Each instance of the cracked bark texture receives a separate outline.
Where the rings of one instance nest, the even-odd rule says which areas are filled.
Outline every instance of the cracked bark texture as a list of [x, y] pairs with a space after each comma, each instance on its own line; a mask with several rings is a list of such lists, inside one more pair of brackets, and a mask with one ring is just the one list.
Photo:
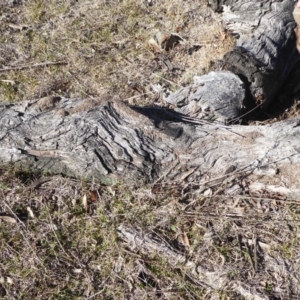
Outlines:
[[249, 89], [250, 93], [256, 104], [261, 104], [264, 108], [271, 104], [274, 99], [285, 82], [293, 67], [299, 60], [299, 55], [295, 47], [296, 40], [294, 31], [295, 25], [292, 13], [295, 3], [289, 0], [277, 1], [275, 0], [265, 1], [225, 0], [213, 1], [209, 1], [216, 10], [223, 9], [223, 19], [228, 29], [238, 36], [236, 47], [224, 56], [224, 68], [231, 71], [241, 77]]
[[[52, 107], [44, 108], [41, 104], [42, 100], [12, 105], [3, 105], [0, 109], [0, 131], [1, 163], [16, 163], [33, 169], [65, 174], [71, 176], [89, 178], [95, 177], [107, 181], [119, 179], [135, 181], [145, 181], [152, 182], [159, 179], [178, 180], [188, 179], [193, 181], [206, 182], [212, 179], [225, 179], [231, 174], [242, 172], [273, 177], [273, 181], [281, 176], [285, 170], [294, 170], [287, 179], [290, 185], [300, 185], [296, 167], [300, 162], [300, 144], [298, 136], [300, 135], [300, 117], [265, 126], [228, 126], [198, 121], [194, 124], [190, 121], [171, 121], [165, 119], [174, 118], [175, 113], [160, 109], [144, 108], [137, 111], [119, 102], [96, 103], [92, 106], [84, 100], [56, 99], [56, 103], [52, 100]], [[85, 105], [90, 107], [87, 111]]]
[[[63, 174], [71, 176], [89, 178], [95, 177], [107, 182], [121, 179], [133, 181], [152, 182], [162, 180], [195, 180], [203, 183], [213, 179], [222, 180], [233, 174], [241, 172], [270, 176], [275, 180], [284, 172], [291, 174], [290, 170], [299, 164], [299, 118], [267, 126], [225, 126], [224, 121], [237, 117], [244, 107], [245, 99], [249, 89], [253, 96], [261, 95], [270, 102], [299, 57], [296, 51], [294, 30], [295, 24], [292, 18], [293, 1], [285, 0], [281, 2], [269, 1], [224, 1], [223, 16], [228, 28], [239, 35], [236, 48], [224, 58], [228, 71], [215, 72], [196, 78], [194, 84], [171, 95], [166, 101], [176, 106], [174, 111], [164, 108], [129, 108], [121, 102], [103, 102], [96, 100], [53, 98], [47, 98], [16, 104], [0, 105], [0, 160], [1, 164], [14, 163], [31, 169]], [[297, 185], [299, 176], [288, 175], [287, 184]]]
[[[165, 100], [174, 106], [174, 110], [155, 107], [128, 107], [123, 102], [51, 97], [20, 103], [0, 105], [0, 164], [5, 165], [12, 163], [36, 171], [59, 173], [80, 178], [97, 178], [107, 183], [122, 180], [127, 182], [194, 181], [200, 188], [223, 183], [228, 179], [232, 181], [240, 175], [247, 175], [251, 183], [248, 189], [254, 192], [261, 190], [270, 191], [286, 195], [290, 198], [300, 199], [300, 117], [264, 126], [247, 126], [235, 125], [227, 126], [225, 121], [238, 117], [247, 107], [247, 98], [253, 97], [257, 103], [263, 100], [265, 105], [272, 102], [299, 58], [297, 51], [294, 30], [295, 24], [292, 18], [293, 2], [289, 0], [280, 1], [209, 1], [216, 4], [216, 9], [223, 8], [223, 18], [228, 28], [239, 36], [236, 47], [224, 57], [224, 70], [195, 78], [195, 83], [175, 93]], [[184, 264], [188, 270], [187, 274], [194, 281], [206, 287], [218, 290], [228, 285], [235, 291], [249, 299], [266, 299], [265, 295], [246, 287], [240, 282], [229, 282], [230, 266], [222, 266], [219, 270], [207, 271], [195, 261], [189, 261], [185, 255], [178, 252], [165, 241], [151, 233], [122, 224], [118, 230], [119, 237], [128, 243], [132, 249], [146, 254], [159, 252], [171, 264]], [[227, 193], [240, 193], [240, 187], [235, 182]], [[284, 260], [280, 272], [288, 277], [289, 271]], [[294, 287], [299, 282], [292, 277]], [[271, 265], [274, 259], [269, 257]]]

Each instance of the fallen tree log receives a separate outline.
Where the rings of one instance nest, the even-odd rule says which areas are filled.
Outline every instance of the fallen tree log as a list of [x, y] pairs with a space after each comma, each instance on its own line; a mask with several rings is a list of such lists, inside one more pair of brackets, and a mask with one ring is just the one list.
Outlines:
[[255, 100], [255, 104], [260, 104], [265, 108], [271, 103], [278, 93], [293, 68], [299, 59], [299, 54], [295, 47], [295, 37], [294, 30], [295, 26], [292, 14], [294, 3], [293, 1], [283, 1], [279, 3], [278, 1], [241, 1], [230, 1], [234, 3], [228, 6], [224, 6], [224, 12], [223, 17], [228, 28], [235, 32], [240, 37], [235, 48], [225, 56], [225, 68], [244, 78], [252, 96]]
[[[288, 180], [289, 185], [298, 185], [297, 167], [299, 160], [300, 145], [298, 140], [300, 119], [298, 118], [267, 126], [228, 126], [222, 125], [226, 119], [236, 118], [241, 112], [249, 89], [253, 96], [259, 93], [270, 102], [283, 83], [286, 76], [292, 69], [293, 61], [297, 61], [295, 38], [293, 33], [292, 8], [291, 1], [286, 0], [281, 2], [265, 1], [260, 5], [261, 1], [230, 1], [224, 8], [224, 17], [231, 30], [238, 32], [240, 36], [236, 48], [225, 57], [225, 63], [230, 66], [232, 72], [224, 71], [203, 76], [197, 79], [195, 84], [170, 96], [167, 101], [177, 106], [176, 111], [160, 108], [130, 108], [120, 102], [106, 102], [77, 99], [48, 98], [16, 104], [2, 105], [0, 109], [0, 160], [2, 164], [12, 163], [29, 167], [33, 170], [40, 170], [87, 178], [95, 177], [107, 181], [119, 179], [136, 181], [151, 182], [164, 179], [173, 180], [187, 180], [205, 182], [215, 179], [221, 180], [231, 174], [243, 172], [271, 175], [275, 181], [285, 174], [293, 174]], [[239, 53], [251, 63], [243, 64], [244, 72], [237, 66], [240, 60], [232, 59]], [[276, 80], [276, 84], [271, 85], [269, 79]], [[250, 3], [259, 10], [249, 8]], [[243, 18], [247, 10], [247, 18]], [[272, 22], [272, 27], [266, 29]], [[248, 19], [253, 20], [254, 26]]]
[[[175, 109], [156, 107], [130, 107], [119, 101], [104, 102], [100, 100], [69, 99], [58, 97], [51, 97], [14, 104], [4, 104], [0, 106], [0, 164], [5, 165], [12, 163], [39, 172], [49, 172], [84, 178], [97, 178], [108, 183], [118, 180], [136, 183], [170, 181], [186, 182], [196, 185], [199, 193], [213, 186], [226, 186], [221, 196], [248, 193], [247, 195], [276, 194], [292, 199], [299, 199], [300, 171], [300, 117], [264, 126], [225, 125], [227, 121], [237, 118], [250, 107], [248, 99], [254, 100], [255, 104], [272, 102], [299, 59], [296, 49], [296, 41], [293, 31], [295, 24], [292, 19], [292, 2], [287, 0], [280, 2], [270, 1], [214, 1], [225, 4], [223, 16], [228, 27], [239, 35], [236, 46], [224, 59], [223, 70], [195, 78], [195, 83], [173, 94], [165, 101]], [[269, 299], [262, 289], [255, 289], [255, 281], [248, 287], [239, 280], [232, 280], [230, 264], [218, 265], [218, 269], [206, 270], [198, 259], [192, 259], [158, 236], [137, 226], [123, 225], [118, 226], [118, 236], [129, 245], [130, 249], [146, 255], [158, 253], [172, 266], [183, 265], [188, 279], [208, 289], [221, 290], [227, 286], [236, 293], [250, 299]], [[298, 281], [291, 272], [291, 267], [284, 258], [280, 262], [266, 252], [262, 268], [291, 278], [290, 285], [296, 288]], [[260, 247], [260, 241], [252, 240], [256, 247]], [[247, 239], [245, 245], [251, 244]]]
[[[285, 0], [281, 2], [260, 0], [254, 1], [241, 0], [231, 1], [217, 1], [209, 0], [208, 2], [216, 11], [223, 10], [223, 19], [226, 27], [238, 37], [235, 48], [226, 54], [223, 61], [223, 70], [227, 70], [237, 75], [244, 82], [244, 98], [242, 98], [239, 89], [230, 85], [226, 88], [221, 85], [217, 91], [210, 81], [216, 82], [215, 78], [205, 78], [199, 80], [192, 86], [187, 87], [170, 96], [166, 101], [178, 107], [177, 111], [198, 116], [199, 108], [209, 106], [209, 110], [215, 109], [229, 120], [236, 119], [243, 113], [258, 105], [264, 109], [269, 106], [278, 94], [294, 67], [299, 61], [300, 56], [295, 46], [296, 40], [294, 31], [295, 25], [292, 13], [294, 5], [293, 1]], [[227, 76], [222, 79], [218, 78], [218, 82], [223, 82], [226, 86]], [[233, 91], [236, 91], [237, 97], [232, 97]], [[203, 95], [202, 90], [210, 91]]]
[[[286, 184], [290, 186], [299, 185], [300, 143], [298, 137], [300, 133], [300, 117], [266, 126], [228, 126], [202, 121], [180, 121], [166, 121], [167, 118], [182, 118], [182, 116], [166, 110], [150, 108], [140, 108], [138, 112], [119, 102], [95, 103], [94, 108], [89, 101], [64, 99], [56, 100], [47, 99], [49, 105], [46, 109], [42, 100], [14, 105], [2, 106], [0, 110], [1, 120], [0, 124], [1, 132], [0, 140], [1, 154], [1, 163], [16, 163], [33, 169], [65, 174], [71, 176], [90, 178], [95, 177], [107, 181], [118, 179], [153, 182], [161, 179], [174, 180], [190, 180], [202, 183], [216, 179], [224, 179], [233, 174], [240, 172], [257, 174], [257, 176], [271, 177], [274, 183], [284, 175], [286, 176]], [[149, 118], [142, 114], [151, 115]]]

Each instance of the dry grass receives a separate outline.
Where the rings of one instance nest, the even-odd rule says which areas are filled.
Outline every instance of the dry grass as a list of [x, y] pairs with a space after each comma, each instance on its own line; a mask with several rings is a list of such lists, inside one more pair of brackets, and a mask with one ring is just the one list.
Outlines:
[[[209, 270], [226, 269], [228, 280], [241, 280], [246, 287], [256, 289], [267, 296], [288, 299], [300, 296], [294, 279], [299, 271], [299, 202], [268, 194], [250, 195], [245, 180], [236, 180], [234, 184], [242, 186], [245, 192], [240, 198], [223, 195], [226, 187], [211, 190], [205, 195], [176, 183], [156, 186], [127, 186], [123, 182], [113, 186], [103, 186], [96, 182], [86, 182], [58, 176], [45, 177], [8, 167], [0, 169], [0, 224], [1, 228], [0, 251], [0, 299], [239, 299], [229, 285], [218, 291], [192, 280], [184, 264], [172, 265], [162, 253], [145, 253], [140, 249], [133, 250], [117, 235], [117, 228], [122, 224], [127, 224], [148, 232], [154, 232], [165, 239], [180, 254]], [[100, 98], [108, 99], [118, 97], [133, 104], [150, 104], [158, 100], [150, 85], [158, 83], [167, 89], [174, 90], [191, 82], [193, 76], [205, 73], [232, 47], [233, 40], [223, 30], [219, 17], [204, 5], [204, 1], [152, 1], [152, 7], [142, 0], [112, 1], [5, 0], [0, 3], [0, 103], [19, 101], [51, 95], [59, 95], [67, 97]], [[166, 54], [176, 70], [170, 71], [148, 47], [147, 42], [158, 30], [179, 33], [185, 41]], [[63, 62], [46, 66], [45, 62]], [[253, 247], [256, 240], [258, 248]]]
[[[174, 2], [170, 0], [154, 1], [152, 6], [147, 5], [147, 1], [140, 0], [114, 1], [97, 0], [74, 1], [8, 0], [4, 0], [0, 6], [1, 19], [0, 26], [0, 102], [10, 102], [42, 97], [52, 94], [57, 94], [67, 97], [98, 97], [111, 98], [117, 96], [124, 100], [131, 99], [133, 103], [141, 104], [156, 101], [151, 89], [151, 84], [159, 83], [172, 90], [191, 82], [193, 76], [207, 72], [213, 65], [212, 61], [222, 58], [223, 54], [232, 46], [232, 38], [223, 31], [219, 16], [204, 5], [204, 0], [196, 2], [191, 0]], [[176, 70], [170, 72], [148, 46], [147, 41], [158, 31], [175, 32], [184, 38], [184, 42], [166, 54]], [[41, 67], [30, 67], [35, 64], [49, 62], [65, 62], [66, 63]], [[3, 70], [22, 66], [28, 66], [21, 70]]]
[[[184, 263], [171, 263], [163, 252], [146, 253], [138, 247], [133, 250], [117, 234], [118, 227], [123, 223], [157, 235], [163, 238], [175, 251], [209, 271], [216, 272], [226, 270], [226, 277], [230, 282], [241, 281], [246, 287], [258, 290], [264, 294], [277, 299], [291, 299], [297, 296], [297, 285], [291, 287], [299, 271], [299, 203], [268, 194], [252, 195], [246, 193], [238, 198], [224, 195], [220, 188], [211, 188], [211, 194], [215, 196], [199, 194], [192, 188], [178, 184], [152, 185], [143, 187], [121, 185], [107, 186], [54, 176], [55, 177], [35, 176], [12, 168], [8, 170], [1, 169], [0, 174], [1, 211], [0, 222], [1, 230], [0, 257], [0, 299], [240, 299], [232, 290], [230, 285], [224, 287], [220, 290], [213, 290], [199, 282], [195, 281]], [[244, 183], [245, 191], [248, 183]], [[253, 246], [256, 241], [257, 249]]]

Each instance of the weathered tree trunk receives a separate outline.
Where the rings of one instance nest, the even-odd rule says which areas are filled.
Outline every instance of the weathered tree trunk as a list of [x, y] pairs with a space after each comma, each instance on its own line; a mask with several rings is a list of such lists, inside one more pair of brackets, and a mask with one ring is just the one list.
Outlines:
[[247, 1], [242, 0], [236, 1], [229, 7], [224, 6], [224, 12], [223, 17], [229, 29], [238, 34], [240, 37], [237, 42], [236, 48], [225, 56], [225, 68], [244, 78], [250, 89], [251, 94], [254, 98], [257, 105], [261, 103], [263, 107], [267, 107], [276, 96], [293, 68], [299, 59], [299, 54], [295, 47], [295, 35], [294, 30], [295, 26], [292, 14], [294, 2], [287, 0], [281, 2], [275, 1]]
[[[296, 48], [295, 25], [292, 13], [294, 6], [294, 2], [289, 0], [279, 1], [269, 1], [261, 0], [251, 1], [243, 0], [229, 1], [209, 0], [208, 3], [216, 10], [223, 10], [223, 19], [227, 28], [238, 37], [235, 48], [224, 56], [223, 69], [234, 73], [242, 80], [244, 93], [241, 93], [240, 86], [237, 81], [233, 82], [232, 73], [230, 80], [224, 73], [216, 78], [216, 74], [199, 77], [194, 85], [179, 91], [171, 96], [167, 101], [178, 107], [177, 111], [198, 116], [200, 107], [204, 107], [211, 111], [213, 109], [222, 114], [227, 119], [235, 119], [244, 112], [256, 105], [266, 108], [275, 98], [290, 74], [300, 57]], [[217, 90], [216, 85], [221, 85]]]
[[[62, 99], [55, 103], [54, 98], [45, 105], [45, 99], [35, 102], [4, 106], [0, 110], [1, 120], [1, 133], [0, 142], [2, 163], [12, 162], [40, 170], [80, 177], [97, 177], [107, 181], [118, 178], [127, 180], [154, 181], [159, 179], [178, 180], [190, 179], [205, 182], [217, 178], [224, 178], [237, 172], [249, 172], [272, 177], [274, 182], [285, 174], [290, 185], [299, 185], [300, 142], [298, 138], [300, 131], [300, 117], [267, 126], [230, 126], [206, 123], [189, 125], [187, 121], [181, 122], [164, 121], [169, 117], [176, 117], [175, 113], [168, 114], [167, 110], [163, 111], [159, 110], [160, 118], [154, 109], [139, 109], [140, 114], [121, 103], [111, 102], [91, 106], [91, 101]], [[151, 115], [153, 119], [144, 116], [141, 112]]]
[[34, 169], [66, 174], [72, 176], [89, 178], [94, 177], [109, 181], [117, 179], [148, 181], [152, 182], [163, 179], [174, 180], [194, 180], [206, 182], [216, 178], [220, 179], [239, 172], [249, 172], [273, 176], [274, 181], [284, 174], [294, 174], [287, 179], [289, 184], [298, 185], [297, 166], [300, 161], [299, 118], [267, 126], [226, 126], [216, 122], [237, 117], [241, 112], [247, 93], [247, 88], [255, 98], [259, 94], [269, 103], [280, 88], [298, 58], [293, 30], [295, 26], [292, 17], [293, 3], [289, 0], [280, 2], [270, 1], [228, 1], [228, 6], [224, 6], [224, 18], [229, 28], [240, 35], [236, 48], [225, 57], [226, 69], [233, 71], [216, 72], [197, 78], [195, 84], [181, 90], [170, 96], [167, 101], [177, 106], [176, 112], [167, 109], [151, 108], [130, 108], [119, 102], [109, 102], [103, 103], [92, 100], [49, 98], [18, 104], [1, 105], [0, 110], [0, 160], [2, 164], [14, 163]]
[[[0, 164], [12, 163], [37, 171], [60, 173], [71, 176], [89, 178], [98, 178], [106, 182], [121, 180], [136, 182], [183, 181], [196, 182], [200, 188], [231, 181], [231, 187], [225, 192], [236, 195], [246, 188], [253, 193], [261, 190], [283, 194], [291, 198], [300, 198], [300, 172], [300, 117], [264, 126], [225, 125], [225, 121], [239, 117], [247, 108], [249, 100], [267, 105], [272, 102], [299, 59], [294, 31], [295, 24], [292, 17], [293, 1], [287, 0], [280, 2], [273, 0], [257, 1], [210, 1], [218, 10], [223, 3], [223, 17], [228, 28], [239, 36], [236, 47], [224, 57], [224, 70], [196, 78], [195, 83], [171, 95], [166, 101], [174, 106], [174, 110], [163, 108], [153, 108], [129, 107], [121, 102], [105, 102], [79, 99], [47, 98], [21, 103], [0, 106]], [[237, 293], [255, 299], [266, 299], [265, 295], [247, 290], [238, 282], [229, 282], [226, 274], [230, 271], [226, 266], [217, 271], [209, 272], [175, 251], [165, 243], [137, 228], [121, 225], [118, 236], [144, 253], [160, 251], [165, 259], [174, 263], [185, 263], [190, 278], [214, 289], [221, 289], [230, 283]], [[245, 183], [234, 181], [240, 176], [246, 176], [250, 180]]]

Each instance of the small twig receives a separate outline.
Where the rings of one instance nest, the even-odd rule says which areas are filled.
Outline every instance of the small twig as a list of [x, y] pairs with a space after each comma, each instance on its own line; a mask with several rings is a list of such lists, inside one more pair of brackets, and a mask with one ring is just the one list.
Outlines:
[[255, 274], [256, 272], [253, 260], [253, 256], [252, 258], [251, 253], [249, 245], [246, 245], [247, 253], [249, 256], [249, 260], [254, 273]]
[[[252, 196], [245, 196], [235, 195], [234, 197], [238, 199], [249, 199], [258, 201], [265, 200], [271, 201], [282, 202], [285, 204], [289, 204], [300, 205], [300, 201], [295, 200], [283, 199], [279, 199], [266, 197]], [[227, 199], [232, 198], [232, 196], [224, 195], [214, 195], [214, 197], [224, 199], [229, 198]]]
[[[203, 185], [204, 186], [217, 180], [226, 179], [233, 175], [244, 174], [253, 172], [256, 168], [257, 169], [271, 165], [286, 159], [288, 159], [296, 155], [300, 155], [299, 154], [298, 152], [288, 156], [272, 161], [271, 162], [256, 166], [254, 165], [255, 161], [252, 163], [246, 166], [241, 168], [242, 169], [237, 169], [229, 173], [219, 176], [207, 181], [201, 183], [201, 185]], [[211, 187], [212, 187], [216, 185], [215, 183], [214, 185], [208, 186]], [[219, 183], [220, 182], [216, 183], [219, 184]]]
[[183, 86], [174, 82], [167, 79], [163, 77], [156, 74], [152, 74], [160, 78], [161, 79], [162, 79], [169, 83], [173, 85], [175, 85], [181, 88], [183, 88]]
[[[245, 221], [245, 215], [239, 215], [219, 214], [215, 214], [206, 212], [202, 213], [191, 213], [185, 212], [185, 217], [188, 218], [202, 217], [205, 220], [215, 219], [213, 220], [220, 220], [220, 218], [226, 218], [230, 220], [237, 221], [235, 220], [241, 221]], [[247, 221], [256, 221], [256, 223], [250, 223], [253, 224], [257, 224], [257, 222], [259, 222], [263, 221], [264, 223], [281, 224], [283, 223], [281, 222], [288, 222], [296, 224], [300, 224], [300, 220], [281, 219], [281, 220], [268, 219], [267, 220], [265, 215], [261, 214], [260, 216], [256, 215], [252, 216], [247, 216]], [[261, 218], [258, 217], [262, 216], [261, 217]]]
[[[24, 240], [27, 244], [30, 249], [31, 249], [34, 254], [36, 258], [39, 262], [44, 268], [45, 270], [45, 267], [42, 261], [38, 256], [36, 252], [32, 247], [30, 242], [28, 240], [24, 235], [22, 231], [20, 231], [22, 236], [23, 236]], [[27, 230], [27, 228], [23, 221], [17, 216], [8, 204], [4, 200], [4, 205], [8, 208], [11, 213], [15, 218], [15, 219], [19, 221], [19, 225], [20, 224], [23, 226], [24, 230]]]
[[[42, 79], [42, 83], [39, 88], [39, 98], [42, 98], [42, 93], [43, 87], [42, 86], [44, 82], [45, 78], [45, 74], [46, 68], [48, 66], [44, 66], [43, 71]], [[48, 51], [48, 48], [47, 49]], [[48, 53], [47, 54], [48, 56]]]
[[253, 242], [254, 248], [253, 246], [254, 258], [254, 265], [255, 273], [257, 273], [258, 269], [257, 253], [257, 239], [255, 233], [253, 236]]
[[95, 297], [103, 292], [105, 288], [103, 286], [106, 282], [108, 280], [108, 276], [102, 283], [101, 285], [103, 288], [97, 292], [90, 296], [84, 299], [87, 300], [91, 299]]
[[24, 24], [17, 24], [9, 23], [8, 26], [9, 27], [13, 29], [24, 30], [28, 28], [29, 28], [29, 26]]
[[31, 184], [29, 187], [30, 190], [32, 191], [36, 189], [40, 186], [46, 182], [51, 181], [51, 179], [49, 178], [39, 178], [32, 183]]
[[19, 221], [19, 222], [23, 227], [24, 228], [26, 229], [26, 225], [24, 223], [14, 212], [6, 202], [5, 201], [3, 202], [6, 207], [7, 207], [10, 212], [15, 218], [15, 219]]
[[[47, 209], [48, 214], [49, 218], [49, 222], [51, 226], [52, 227], [50, 227], [58, 244], [63, 252], [66, 256], [67, 257], [69, 258], [69, 256], [67, 252], [65, 250], [58, 237], [55, 231], [55, 227], [52, 221], [52, 220], [49, 210]], [[74, 255], [73, 256], [74, 258]]]
[[67, 62], [63, 61], [58, 61], [56, 62], [50, 62], [38, 63], [30, 65], [25, 65], [13, 67], [6, 67], [2, 69], [0, 69], [0, 72], [3, 72], [15, 70], [19, 70], [31, 68], [35, 68], [46, 67], [52, 65], [64, 65], [68, 64]]
[[229, 120], [229, 123], [233, 123], [233, 122], [241, 120], [241, 118], [242, 118], [248, 115], [255, 110], [260, 107], [265, 103], [265, 101], [256, 106], [252, 109], [248, 111], [242, 115], [239, 116], [233, 119]]
[[123, 101], [131, 100], [132, 99], [141, 97], [149, 94], [153, 94], [153, 92], [145, 92], [147, 93], [142, 93], [138, 95], [133, 96], [128, 98], [123, 99]]

